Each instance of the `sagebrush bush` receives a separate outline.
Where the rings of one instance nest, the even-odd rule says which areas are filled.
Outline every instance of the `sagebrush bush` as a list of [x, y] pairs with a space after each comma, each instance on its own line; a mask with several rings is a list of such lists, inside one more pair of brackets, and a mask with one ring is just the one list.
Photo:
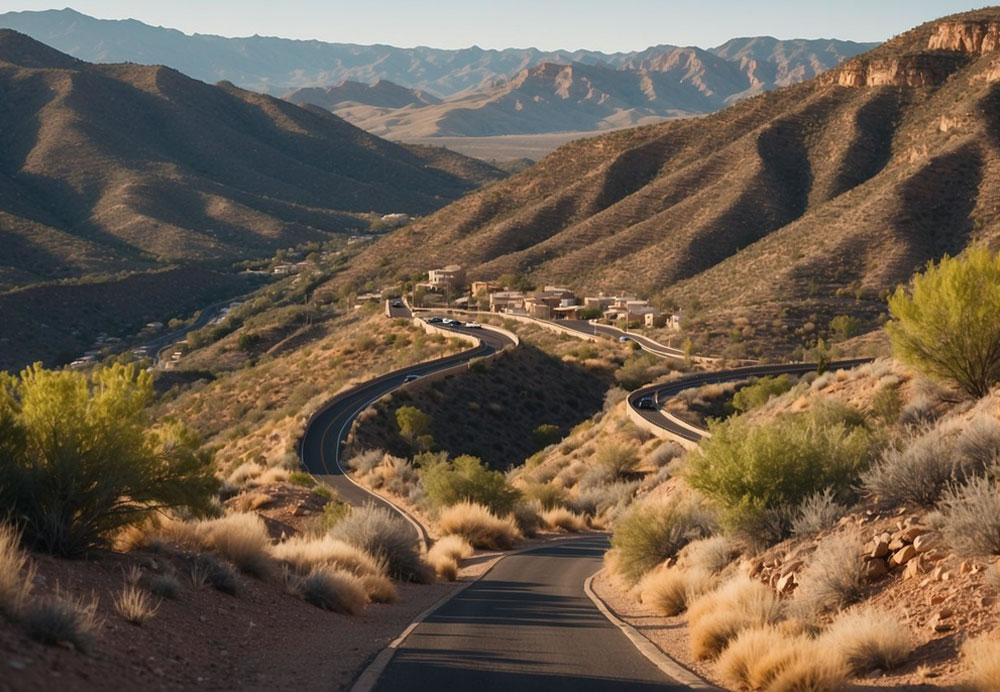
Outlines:
[[939, 505], [944, 517], [942, 531], [948, 545], [957, 552], [968, 555], [1000, 555], [1000, 483], [981, 477], [974, 477], [964, 485], [946, 489]]
[[578, 489], [576, 496], [566, 501], [569, 508], [576, 512], [594, 517], [607, 513], [612, 510], [619, 511], [627, 507], [633, 500], [640, 484], [637, 480], [632, 482], [620, 482], [600, 485]]
[[664, 441], [646, 456], [645, 461], [657, 468], [661, 468], [665, 466], [675, 459], [684, 455], [686, 450], [682, 446], [675, 442], [671, 441]]
[[463, 455], [451, 461], [440, 461], [426, 465], [420, 471], [420, 476], [428, 496], [435, 507], [440, 508], [449, 507], [464, 501], [484, 505], [499, 514], [505, 514], [511, 511], [520, 497], [520, 493], [509, 485], [503, 473], [488, 469], [479, 458]]
[[855, 675], [862, 675], [877, 670], [888, 671], [896, 668], [904, 662], [914, 648], [913, 634], [903, 620], [869, 608], [861, 608], [841, 614], [823, 634], [819, 641], [822, 646], [827, 646], [837, 652]]
[[885, 502], [892, 504], [914, 504], [924, 507], [933, 507], [949, 485], [963, 482], [971, 476], [983, 473], [994, 465], [1000, 452], [1000, 424], [980, 417], [959, 434], [952, 422], [938, 425], [912, 440], [901, 450], [890, 447], [863, 477], [864, 487]]
[[180, 592], [180, 584], [177, 578], [171, 574], [164, 574], [154, 575], [150, 580], [149, 585], [149, 589], [151, 593], [162, 598], [177, 599]]
[[378, 449], [373, 450], [366, 450], [354, 456], [346, 462], [348, 468], [362, 476], [369, 474], [381, 463], [385, 455], [385, 451]]
[[38, 364], [24, 369], [18, 378], [0, 372], [0, 491], [0, 506], [19, 520], [25, 542], [37, 548], [62, 555], [78, 555], [95, 546], [107, 545], [122, 528], [142, 523], [156, 511], [179, 507], [195, 513], [207, 512], [218, 485], [210, 455], [200, 450], [200, 442], [190, 431], [177, 424], [155, 426], [146, 412], [153, 395], [152, 376], [130, 364], [96, 368], [89, 376], [75, 371], [47, 371]]
[[0, 523], [0, 612], [10, 618], [16, 619], [27, 601], [32, 588], [35, 570], [34, 566], [30, 563], [27, 553], [20, 547], [21, 535], [10, 524]]
[[616, 522], [611, 543], [620, 555], [620, 575], [628, 584], [635, 584], [643, 575], [668, 558], [673, 556], [690, 541], [708, 535], [711, 528], [711, 521], [704, 511], [695, 505], [676, 502], [645, 502], [633, 506]]
[[961, 651], [967, 670], [967, 681], [971, 688], [977, 692], [994, 692], [1000, 688], [1000, 639], [994, 634], [968, 639], [963, 645]]
[[96, 597], [89, 600], [73, 597], [57, 587], [53, 595], [32, 600], [23, 610], [20, 621], [29, 637], [44, 644], [53, 645], [64, 643], [72, 644], [77, 650], [85, 652], [93, 642], [102, 623], [97, 614], [98, 603]]
[[[758, 425], [748, 423], [739, 417], [711, 425], [711, 437], [703, 441], [700, 452], [692, 455], [683, 473], [690, 485], [716, 502], [722, 511], [722, 520], [726, 526], [751, 538], [760, 538], [762, 525], [770, 511], [797, 507], [810, 495], [826, 488], [846, 494], [868, 463], [872, 442], [866, 430], [859, 426], [849, 426], [842, 422], [822, 423], [818, 420], [828, 414], [786, 416]], [[782, 527], [785, 534], [791, 529]]]
[[830, 537], [822, 541], [810, 560], [801, 576], [800, 584], [795, 593], [794, 601], [797, 608], [806, 614], [811, 615], [846, 606], [859, 601], [863, 594], [864, 563], [862, 557], [862, 543], [858, 535], [848, 534]]
[[298, 581], [296, 590], [305, 601], [320, 608], [347, 615], [357, 615], [363, 610], [368, 601], [367, 593], [358, 577], [346, 571], [328, 567], [318, 567]]
[[476, 548], [499, 550], [509, 550], [521, 536], [513, 517], [501, 518], [492, 513], [487, 506], [463, 502], [447, 508], [440, 513], [437, 526], [444, 535], [459, 535]]
[[528, 483], [521, 490], [526, 499], [536, 501], [544, 510], [550, 510], [564, 505], [566, 501], [566, 494], [564, 489], [558, 486], [547, 483]]
[[260, 516], [250, 513], [234, 513], [215, 519], [200, 521], [195, 526], [195, 533], [202, 548], [214, 551], [234, 564], [244, 573], [260, 578], [267, 578], [271, 573], [273, 566], [270, 556], [270, 539], [266, 526]]
[[528, 501], [521, 501], [515, 505], [511, 515], [520, 534], [527, 537], [532, 537], [536, 535], [538, 530], [542, 524], [540, 513], [541, 507], [536, 503]]
[[639, 460], [636, 445], [608, 442], [598, 447], [594, 460], [596, 465], [610, 476], [610, 480], [614, 481], [623, 478], [633, 471], [638, 464]]
[[415, 531], [406, 521], [384, 508], [370, 504], [353, 510], [349, 516], [337, 524], [332, 530], [330, 535], [364, 550], [378, 560], [385, 562], [389, 574], [397, 579], [426, 583], [433, 580], [433, 576], [425, 563], [421, 560]]
[[684, 564], [691, 569], [713, 574], [720, 572], [739, 554], [739, 548], [733, 540], [726, 536], [713, 536], [690, 542], [680, 553]]
[[839, 519], [847, 513], [847, 508], [837, 502], [834, 492], [830, 487], [820, 492], [814, 493], [804, 499], [797, 509], [791, 525], [791, 532], [798, 536], [807, 536], [833, 527]]

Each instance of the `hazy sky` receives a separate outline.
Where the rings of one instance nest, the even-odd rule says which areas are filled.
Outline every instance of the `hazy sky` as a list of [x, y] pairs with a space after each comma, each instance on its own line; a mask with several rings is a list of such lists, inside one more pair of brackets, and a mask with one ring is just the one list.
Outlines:
[[[458, 48], [473, 45], [489, 48], [532, 46], [548, 50], [584, 48], [607, 51], [632, 50], [663, 43], [709, 47], [736, 36], [770, 35], [782, 38], [836, 38], [878, 42], [935, 17], [984, 6], [955, 0], [655, 0], [303, 0], [264, 1], [253, 0], [74, 0], [73, 9], [99, 18], [131, 18], [184, 31], [232, 36], [263, 35], [367, 44], [383, 43], [401, 46], [426, 45], [443, 48]], [[0, 10], [35, 10], [55, 8], [51, 0], [2, 0]]]

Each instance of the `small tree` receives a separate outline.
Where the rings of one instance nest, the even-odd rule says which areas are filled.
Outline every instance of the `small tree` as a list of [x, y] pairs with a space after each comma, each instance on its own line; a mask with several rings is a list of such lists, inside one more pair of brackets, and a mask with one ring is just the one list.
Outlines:
[[187, 508], [198, 514], [205, 512], [218, 486], [209, 455], [199, 450], [198, 439], [177, 423], [152, 427], [145, 410], [153, 394], [151, 375], [132, 366], [118, 364], [95, 370], [89, 379], [84, 374], [70, 371], [49, 371], [36, 364], [15, 377], [0, 372], [0, 505], [23, 529], [25, 541], [38, 548], [63, 555], [78, 555], [92, 547], [105, 545], [119, 529], [141, 522], [154, 511], [171, 508]]
[[925, 272], [914, 276], [909, 291], [900, 286], [888, 301], [892, 319], [886, 326], [896, 358], [937, 379], [951, 380], [975, 398], [985, 396], [1000, 377], [1000, 258], [983, 246], [969, 248], [962, 256], [953, 258], [946, 255], [938, 264], [929, 263]]
[[532, 437], [536, 447], [543, 448], [555, 443], [561, 439], [561, 431], [558, 426], [551, 424], [541, 424], [532, 431]]
[[399, 429], [402, 436], [412, 441], [416, 441], [423, 436], [429, 434], [432, 419], [430, 415], [425, 413], [416, 407], [407, 405], [399, 408], [396, 412], [396, 418]]

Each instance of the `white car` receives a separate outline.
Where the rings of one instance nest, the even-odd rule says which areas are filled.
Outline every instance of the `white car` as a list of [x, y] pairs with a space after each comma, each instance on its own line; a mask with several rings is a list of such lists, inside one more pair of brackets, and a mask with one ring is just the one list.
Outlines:
[[468, 328], [472, 328], [477, 329], [482, 328], [482, 324], [472, 321], [474, 322], [469, 322], [464, 325]]

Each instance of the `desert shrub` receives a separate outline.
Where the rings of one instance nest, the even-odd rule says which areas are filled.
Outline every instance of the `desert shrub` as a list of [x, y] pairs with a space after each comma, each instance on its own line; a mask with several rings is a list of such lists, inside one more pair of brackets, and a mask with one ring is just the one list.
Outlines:
[[503, 473], [491, 470], [478, 458], [464, 454], [450, 462], [442, 461], [425, 466], [420, 471], [420, 476], [429, 498], [435, 507], [448, 507], [461, 502], [468, 502], [485, 505], [499, 514], [510, 513], [520, 494], [508, 485], [507, 480]]
[[331, 501], [324, 505], [322, 514], [310, 517], [305, 521], [304, 532], [311, 536], [321, 536], [326, 534], [341, 521], [349, 515], [351, 508], [349, 504], [337, 501]]
[[520, 501], [514, 507], [511, 515], [520, 534], [524, 536], [531, 537], [535, 536], [542, 523], [540, 515], [540, 507], [537, 503], [529, 501]]
[[118, 594], [113, 597], [113, 608], [126, 622], [139, 626], [154, 616], [158, 609], [158, 604], [154, 604], [148, 593], [134, 584], [126, 583]]
[[178, 598], [180, 590], [180, 584], [177, 578], [171, 574], [159, 574], [152, 577], [149, 583], [149, 589], [152, 594], [163, 598], [174, 599]]
[[297, 485], [309, 488], [316, 486], [317, 482], [315, 478], [309, 473], [302, 471], [292, 471], [288, 477], [288, 482]]
[[488, 507], [468, 502], [462, 502], [442, 510], [438, 520], [438, 527], [444, 535], [459, 535], [477, 548], [500, 550], [510, 549], [521, 536], [513, 517], [500, 518], [493, 514]]
[[566, 494], [564, 489], [558, 486], [547, 483], [528, 483], [521, 490], [525, 498], [537, 502], [543, 509], [548, 510], [564, 505], [566, 501]]
[[348, 517], [337, 524], [332, 530], [330, 535], [360, 548], [378, 560], [384, 561], [391, 576], [403, 580], [424, 583], [433, 580], [417, 549], [417, 537], [412, 527], [403, 519], [393, 515], [389, 510], [369, 504], [361, 508], [355, 508]]
[[439, 578], [453, 581], [457, 578], [460, 561], [473, 555], [474, 549], [464, 538], [456, 535], [449, 535], [437, 540], [428, 552], [427, 561], [435, 570]]
[[603, 411], [606, 412], [610, 411], [616, 407], [625, 400], [629, 393], [623, 388], [615, 386], [608, 389], [604, 396]]
[[665, 441], [647, 455], [646, 461], [655, 467], [660, 468], [664, 467], [675, 459], [684, 455], [685, 449], [677, 443], [672, 441]]
[[923, 274], [915, 274], [908, 289], [901, 286], [889, 300], [891, 320], [886, 326], [896, 358], [935, 378], [954, 382], [975, 398], [983, 397], [1000, 377], [1000, 322], [995, 318], [1000, 307], [1000, 259], [984, 246], [969, 247], [961, 256], [954, 258], [945, 255], [937, 265], [930, 263]]
[[692, 654], [699, 659], [711, 659], [716, 657], [744, 630], [776, 623], [783, 617], [783, 609], [779, 596], [768, 586], [740, 575], [723, 584], [718, 590], [707, 592], [689, 605], [688, 616]]
[[801, 576], [800, 584], [795, 593], [796, 608], [809, 615], [843, 607], [859, 601], [863, 594], [864, 563], [862, 559], [862, 545], [859, 537], [852, 534], [829, 537], [821, 542]]
[[871, 411], [878, 419], [888, 425], [895, 424], [900, 418], [903, 406], [901, 398], [897, 384], [887, 384], [882, 386], [872, 399], [871, 404]]
[[35, 570], [26, 553], [20, 546], [21, 536], [10, 524], [0, 523], [0, 612], [13, 620], [19, 615], [31, 592]]
[[587, 530], [587, 525], [586, 518], [564, 507], [560, 507], [544, 511], [541, 516], [543, 522], [548, 529], [561, 529], [570, 532], [577, 532]]
[[993, 692], [1000, 688], [1000, 640], [995, 636], [984, 636], [968, 639], [963, 645], [961, 650], [968, 672], [967, 680], [971, 688], [977, 692]]
[[887, 671], [896, 668], [904, 662], [914, 648], [913, 635], [904, 622], [869, 608], [862, 608], [841, 614], [822, 635], [820, 644], [837, 651], [855, 675], [861, 675], [877, 670]]
[[721, 572], [739, 553], [739, 549], [732, 539], [726, 536], [713, 536], [690, 542], [682, 551], [682, 557], [685, 565], [694, 570], [710, 574]]
[[432, 419], [430, 415], [413, 406], [405, 405], [396, 410], [396, 418], [400, 433], [404, 437], [412, 441], [416, 441], [420, 437], [430, 433], [430, 428]]
[[870, 440], [865, 428], [847, 426], [840, 422], [832, 425], [819, 424], [811, 415], [792, 415], [759, 425], [751, 425], [739, 417], [710, 425], [712, 436], [703, 441], [700, 452], [691, 455], [684, 472], [689, 484], [716, 502], [721, 509], [723, 522], [729, 528], [759, 539], [765, 528], [778, 531], [777, 539], [786, 535], [791, 526], [768, 527], [763, 525], [782, 513], [774, 510], [796, 507], [809, 495], [827, 488], [846, 494], [868, 463]]
[[543, 424], [536, 427], [532, 432], [532, 438], [536, 448], [540, 449], [559, 442], [562, 436], [559, 426], [551, 424]]
[[610, 481], [617, 480], [627, 475], [635, 469], [639, 460], [636, 447], [632, 445], [619, 444], [612, 442], [608, 442], [599, 447], [595, 455], [595, 463], [608, 474]]
[[863, 477], [864, 487], [885, 502], [892, 504], [914, 504], [924, 507], [933, 507], [949, 485], [963, 482], [972, 475], [982, 473], [995, 464], [1000, 448], [1000, 424], [980, 419], [970, 425], [955, 438], [952, 425], [939, 425], [913, 440], [904, 449], [889, 448]]
[[329, 567], [318, 567], [298, 582], [296, 590], [303, 600], [320, 608], [347, 615], [357, 615], [363, 610], [369, 599], [362, 584], [358, 577], [348, 572]]
[[731, 641], [718, 658], [716, 669], [721, 680], [731, 689], [756, 689], [760, 686], [751, 682], [751, 669], [768, 655], [772, 655], [781, 647], [785, 649], [788, 645], [785, 635], [774, 626], [747, 628], [741, 632]]
[[102, 623], [97, 614], [98, 599], [94, 598], [88, 601], [82, 598], [74, 598], [58, 587], [54, 594], [45, 598], [35, 599], [24, 608], [20, 620], [29, 637], [46, 645], [71, 644], [79, 651], [86, 651], [93, 642]]
[[651, 355], [637, 350], [633, 355], [629, 356], [624, 363], [615, 373], [615, 379], [623, 388], [630, 391], [636, 389], [669, 372], [670, 365]]
[[792, 386], [792, 379], [787, 375], [780, 375], [776, 377], [762, 377], [755, 382], [742, 388], [733, 396], [732, 403], [734, 409], [741, 414], [764, 405], [769, 400], [790, 390]]
[[811, 647], [810, 655], [798, 655], [775, 676], [768, 688], [768, 692], [839, 692], [845, 688], [850, 678], [849, 671], [845, 664], [835, 656], [825, 655], [821, 648]]
[[239, 589], [239, 581], [235, 569], [227, 563], [211, 555], [197, 555], [188, 559], [188, 567], [189, 575], [192, 585], [197, 588], [207, 585], [220, 592], [235, 596]]
[[373, 450], [366, 450], [354, 456], [346, 462], [349, 469], [363, 476], [369, 474], [380, 464], [386, 453], [382, 450], [377, 449]]
[[403, 497], [408, 497], [413, 489], [420, 485], [420, 478], [417, 471], [411, 462], [406, 459], [389, 455], [386, 455], [378, 471], [382, 477], [382, 486], [390, 492]]
[[426, 557], [427, 562], [433, 569], [438, 578], [447, 581], [454, 581], [458, 578], [459, 564], [454, 558], [435, 551], [431, 548]]
[[716, 580], [712, 574], [700, 569], [680, 569], [675, 567], [655, 570], [649, 573], [640, 581], [639, 586], [641, 602], [660, 615], [674, 616], [683, 612], [691, 601], [713, 588]]
[[358, 576], [383, 574], [384, 569], [371, 555], [361, 548], [344, 541], [327, 535], [312, 539], [300, 536], [295, 536], [270, 548], [274, 558], [290, 566], [299, 573], [307, 573], [319, 566], [329, 566], [350, 572]]
[[198, 522], [194, 528], [201, 547], [215, 552], [232, 562], [244, 573], [261, 578], [270, 576], [272, 565], [269, 552], [270, 538], [263, 520], [257, 514], [235, 513], [220, 518]]
[[974, 477], [964, 485], [946, 489], [939, 505], [944, 516], [944, 520], [942, 533], [950, 547], [960, 553], [969, 555], [1000, 554], [1000, 484], [982, 477]]
[[576, 497], [569, 500], [567, 504], [573, 511], [595, 517], [605, 513], [614, 508], [624, 508], [632, 501], [639, 486], [639, 482], [619, 482], [588, 487], [578, 490]]
[[78, 555], [94, 546], [107, 545], [116, 531], [144, 522], [155, 511], [179, 507], [195, 513], [206, 513], [218, 485], [209, 454], [200, 451], [200, 443], [190, 431], [176, 424], [154, 426], [146, 412], [153, 395], [151, 375], [129, 364], [97, 368], [89, 377], [76, 371], [47, 371], [37, 364], [23, 370], [18, 378], [0, 372], [0, 475], [0, 505], [19, 519], [25, 541], [38, 548], [63, 555]]
[[643, 575], [668, 558], [673, 556], [690, 541], [708, 535], [712, 524], [704, 512], [694, 505], [675, 502], [645, 502], [634, 506], [616, 522], [611, 543], [620, 555], [620, 575], [628, 584], [635, 584]]
[[837, 502], [834, 493], [830, 487], [820, 492], [816, 492], [805, 498], [798, 508], [791, 525], [791, 532], [798, 536], [810, 535], [833, 527], [839, 519], [847, 513], [847, 508]]

